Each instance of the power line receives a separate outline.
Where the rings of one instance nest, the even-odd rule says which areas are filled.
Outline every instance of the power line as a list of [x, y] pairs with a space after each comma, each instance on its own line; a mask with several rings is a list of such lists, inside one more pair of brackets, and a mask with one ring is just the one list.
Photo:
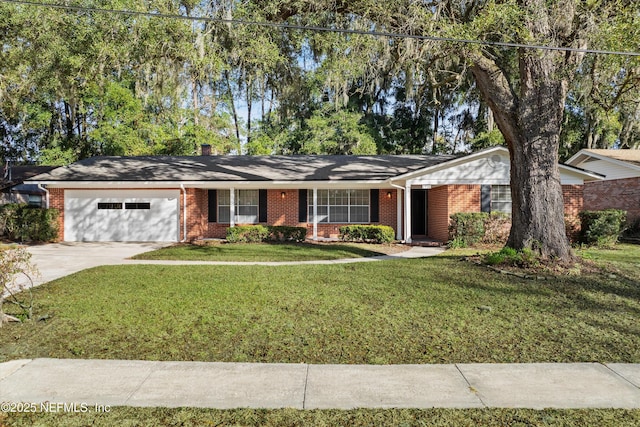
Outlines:
[[0, 0], [1, 2], [82, 12], [118, 14], [122, 15], [169, 19], [175, 19], [199, 22], [211, 22], [251, 26], [270, 27], [308, 31], [363, 35], [377, 37], [404, 38], [431, 41], [505, 47], [581, 53], [640, 57], [640, 52], [603, 50], [526, 44], [509, 42], [488, 41], [467, 39], [398, 33], [323, 27], [259, 21], [190, 16], [181, 15], [127, 10], [109, 9], [35, 2], [22, 0]]

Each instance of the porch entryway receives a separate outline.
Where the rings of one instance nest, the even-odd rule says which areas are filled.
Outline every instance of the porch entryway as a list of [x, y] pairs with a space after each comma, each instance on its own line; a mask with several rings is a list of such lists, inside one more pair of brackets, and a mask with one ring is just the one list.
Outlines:
[[425, 239], [428, 234], [428, 189], [411, 189], [411, 234], [412, 240], [419, 239]]

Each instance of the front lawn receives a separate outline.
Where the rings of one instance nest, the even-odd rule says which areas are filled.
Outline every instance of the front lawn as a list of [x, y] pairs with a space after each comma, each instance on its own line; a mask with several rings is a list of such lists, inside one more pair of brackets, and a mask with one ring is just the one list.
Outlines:
[[609, 249], [587, 248], [576, 252], [586, 259], [591, 260], [595, 263], [603, 268], [611, 274], [623, 276], [640, 283], [640, 245], [626, 244], [620, 244]]
[[133, 257], [134, 259], [149, 260], [182, 260], [205, 261], [249, 261], [253, 262], [260, 261], [266, 262], [273, 261], [299, 261], [328, 260], [378, 256], [394, 251], [403, 250], [406, 248], [391, 245], [347, 244], [334, 243], [328, 244], [302, 243], [256, 244], [233, 244], [219, 243], [204, 245], [182, 244], [171, 246], [154, 251], [144, 253]]
[[354, 427], [385, 426], [401, 426], [462, 427], [547, 426], [582, 427], [587, 426], [610, 427], [632, 427], [640, 424], [640, 410], [600, 409], [574, 410], [486, 409], [361, 409], [345, 411], [337, 410], [318, 410], [308, 411], [288, 409], [268, 410], [239, 409], [235, 410], [218, 410], [191, 408], [133, 408], [115, 407], [108, 413], [50, 413], [0, 414], [0, 425], [32, 427], [47, 427], [53, 425], [72, 427], [97, 426], [144, 426], [149, 427], [180, 426], [270, 426], [274, 427], [289, 426], [350, 426]]
[[[107, 266], [84, 271], [35, 289], [35, 317], [49, 317], [41, 322], [5, 325], [0, 336], [0, 361], [33, 357], [312, 363], [352, 364], [558, 362], [598, 361], [640, 363], [640, 288], [635, 277], [625, 273], [637, 259], [619, 261], [626, 268], [615, 274], [585, 271], [581, 274], [563, 275], [546, 280], [529, 280], [500, 274], [462, 260], [454, 251], [433, 258], [336, 265], [277, 266], [169, 266], [147, 265]], [[592, 258], [598, 262], [603, 251], [592, 251]]]

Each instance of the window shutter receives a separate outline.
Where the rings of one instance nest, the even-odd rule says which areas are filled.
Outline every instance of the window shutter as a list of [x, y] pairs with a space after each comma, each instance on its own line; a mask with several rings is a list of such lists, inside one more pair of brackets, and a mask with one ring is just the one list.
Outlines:
[[305, 223], [308, 222], [308, 205], [307, 200], [308, 194], [308, 190], [304, 189], [300, 189], [298, 193], [299, 201], [299, 217], [298, 221], [301, 223]]
[[379, 222], [379, 189], [370, 189], [370, 222], [375, 223]]
[[481, 188], [481, 212], [485, 212], [490, 213], [491, 211], [491, 185], [482, 185]]
[[267, 213], [268, 205], [267, 189], [262, 189], [260, 190], [259, 191], [259, 222], [264, 223], [266, 223], [268, 219]]
[[208, 222], [212, 223], [217, 222], [217, 190], [208, 190]]

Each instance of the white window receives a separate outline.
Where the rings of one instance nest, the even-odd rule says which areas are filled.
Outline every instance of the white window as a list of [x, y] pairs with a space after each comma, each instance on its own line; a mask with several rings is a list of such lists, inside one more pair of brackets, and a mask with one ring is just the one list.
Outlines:
[[42, 205], [42, 196], [40, 195], [34, 195], [32, 194], [28, 196], [28, 205], [33, 206], [41, 207]]
[[[317, 190], [317, 222], [334, 223], [369, 223], [369, 190]], [[313, 221], [313, 190], [308, 190], [308, 196], [309, 222]]]
[[[259, 222], [259, 190], [235, 190], [235, 215], [234, 222], [240, 224], [253, 224]], [[218, 223], [230, 223], [230, 190], [218, 190]]]
[[491, 212], [501, 212], [511, 214], [512, 210], [512, 201], [511, 197], [510, 186], [506, 185], [492, 185], [491, 188]]

